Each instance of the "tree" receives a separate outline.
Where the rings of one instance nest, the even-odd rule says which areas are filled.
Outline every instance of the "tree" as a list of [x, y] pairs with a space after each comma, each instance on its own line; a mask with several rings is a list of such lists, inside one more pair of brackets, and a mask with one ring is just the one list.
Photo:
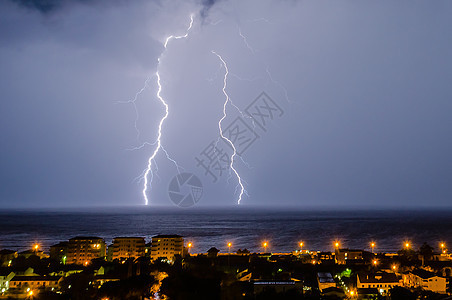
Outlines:
[[432, 259], [433, 257], [433, 247], [432, 247], [425, 242], [424, 242], [422, 246], [421, 246], [419, 251], [420, 255], [424, 258], [424, 261], [428, 261]]

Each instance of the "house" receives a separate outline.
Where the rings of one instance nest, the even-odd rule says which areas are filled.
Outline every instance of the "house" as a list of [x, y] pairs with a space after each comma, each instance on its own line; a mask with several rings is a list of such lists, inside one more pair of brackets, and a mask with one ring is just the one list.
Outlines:
[[399, 280], [395, 273], [381, 272], [375, 273], [359, 273], [357, 276], [357, 288], [360, 289], [377, 288], [380, 294], [385, 294], [392, 288], [396, 286], [400, 286], [401, 285]]
[[327, 297], [329, 297], [335, 299], [342, 299], [346, 298], [345, 291], [344, 293], [343, 289], [336, 287], [330, 287], [322, 290], [322, 294]]
[[217, 249], [218, 248], [213, 247], [211, 248], [207, 251], [207, 255], [209, 258], [213, 258], [218, 256], [218, 253], [221, 251]]
[[1, 251], [0, 249], [0, 267], [7, 267], [11, 266], [12, 262], [18, 255], [16, 251], [6, 249], [2, 249]]
[[362, 261], [363, 259], [363, 252], [362, 250], [342, 249], [337, 249], [335, 252], [335, 259], [337, 264], [346, 264], [347, 262], [351, 262]]
[[375, 299], [379, 299], [380, 295], [380, 294], [377, 288], [358, 288], [356, 292], [357, 292], [357, 295], [358, 299], [364, 299], [368, 300]]
[[444, 277], [438, 276], [434, 273], [421, 269], [416, 269], [414, 270], [402, 275], [404, 287], [415, 288], [423, 288], [421, 289], [432, 291], [432, 292], [445, 294], [447, 291], [447, 279]]
[[258, 294], [272, 290], [273, 290], [277, 293], [284, 293], [290, 290], [294, 289], [298, 291], [302, 292], [302, 283], [299, 281], [290, 280], [286, 281], [255, 281], [253, 282], [254, 290], [254, 294]]
[[8, 290], [9, 288], [9, 283], [11, 279], [15, 276], [15, 273], [7, 269], [2, 269], [4, 270], [0, 270], [0, 292], [3, 291]]
[[56, 276], [43, 276], [35, 275], [31, 276], [23, 275], [15, 276], [10, 280], [9, 286], [11, 289], [25, 290], [29, 288], [33, 290], [39, 289], [43, 289], [50, 290], [55, 289], [59, 287], [59, 282], [62, 277]]
[[336, 283], [333, 278], [331, 274], [332, 273], [326, 273], [320, 272], [322, 273], [317, 273], [317, 278], [319, 289], [322, 293], [325, 289], [332, 287], [336, 287]]

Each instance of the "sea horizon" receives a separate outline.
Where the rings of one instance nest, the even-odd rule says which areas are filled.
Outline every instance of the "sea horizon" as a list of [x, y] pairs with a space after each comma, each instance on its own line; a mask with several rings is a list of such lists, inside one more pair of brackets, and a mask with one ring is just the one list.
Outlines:
[[403, 209], [388, 209], [378, 208], [372, 209], [354, 208], [328, 209], [324, 208], [298, 209], [283, 207], [268, 207], [236, 206], [219, 208], [215, 207], [200, 207], [185, 209], [174, 207], [143, 206], [58, 208], [46, 209], [0, 209], [0, 249], [10, 249], [22, 251], [31, 248], [32, 244], [39, 243], [44, 251], [48, 252], [50, 246], [77, 236], [98, 236], [105, 239], [108, 245], [115, 236], [142, 236], [149, 242], [151, 237], [160, 234], [178, 234], [194, 244], [192, 251], [196, 253], [204, 253], [211, 247], [216, 247], [223, 253], [228, 251], [226, 245], [229, 241], [233, 243], [233, 252], [245, 248], [253, 252], [262, 252], [261, 244], [264, 240], [269, 242], [271, 252], [290, 252], [298, 249], [297, 245], [302, 239], [306, 249], [316, 251], [333, 251], [332, 242], [338, 240], [343, 248], [368, 249], [370, 240], [377, 243], [376, 252], [394, 252], [402, 248], [404, 241], [409, 241], [418, 249], [425, 241], [435, 248], [440, 241], [452, 243], [452, 213], [452, 209], [419, 208]]

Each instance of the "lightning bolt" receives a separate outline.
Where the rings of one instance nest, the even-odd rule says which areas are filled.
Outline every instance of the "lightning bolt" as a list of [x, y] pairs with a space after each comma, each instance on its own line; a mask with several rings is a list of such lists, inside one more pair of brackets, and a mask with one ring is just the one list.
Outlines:
[[180, 168], [174, 159], [171, 158], [166, 150], [162, 146], [161, 140], [162, 136], [162, 130], [164, 122], [168, 118], [169, 114], [169, 107], [167, 103], [161, 94], [162, 92], [162, 88], [160, 72], [161, 61], [163, 56], [166, 51], [169, 42], [174, 39], [175, 40], [187, 38], [191, 29], [193, 25], [194, 19], [193, 15], [190, 15], [190, 23], [184, 35], [177, 36], [173, 35], [167, 37], [164, 43], [164, 47], [165, 49], [158, 58], [157, 70], [155, 74], [157, 78], [157, 85], [158, 87], [156, 95], [158, 99], [164, 107], [165, 111], [164, 116], [160, 120], [158, 127], [158, 132], [156, 142], [156, 146], [152, 154], [148, 160], [147, 166], [143, 174], [144, 182], [142, 193], [145, 201], [145, 205], [149, 205], [148, 191], [148, 187], [149, 189], [154, 175], [152, 169], [153, 162], [160, 150], [161, 150], [165, 153], [167, 158], [175, 164], [178, 172]]
[[[270, 68], [268, 64], [264, 60], [263, 64], [264, 64], [266, 69], [265, 70], [269, 79], [273, 84], [278, 86], [283, 92], [285, 98], [287, 102], [292, 103], [289, 98], [287, 89], [286, 88], [282, 83], [276, 80], [275, 80], [270, 71]], [[246, 35], [244, 35], [242, 30], [240, 26], [238, 24], [238, 33], [247, 49], [254, 55], [256, 54], [256, 50], [251, 46], [247, 39]], [[263, 21], [271, 24], [272, 22], [268, 20], [263, 18], [258, 18], [260, 19], [249, 20], [249, 22], [256, 22]]]
[[237, 204], [240, 205], [242, 198], [243, 194], [246, 193], [242, 180], [238, 172], [234, 166], [234, 158], [236, 157], [237, 153], [234, 143], [223, 134], [222, 123], [224, 119], [225, 119], [227, 115], [226, 108], [228, 103], [232, 105], [237, 108], [235, 105], [233, 105], [227, 92], [226, 93], [228, 74], [229, 76], [229, 70], [227, 65], [224, 59], [219, 54], [212, 50], [212, 53], [218, 57], [225, 69], [225, 73], [223, 79], [223, 86], [222, 91], [225, 97], [225, 101], [223, 105], [223, 117], [219, 120], [218, 125], [221, 138], [229, 143], [233, 150], [233, 154], [231, 156], [230, 167], [236, 176], [238, 181], [238, 185], [236, 186], [240, 188], [239, 197], [238, 195]]

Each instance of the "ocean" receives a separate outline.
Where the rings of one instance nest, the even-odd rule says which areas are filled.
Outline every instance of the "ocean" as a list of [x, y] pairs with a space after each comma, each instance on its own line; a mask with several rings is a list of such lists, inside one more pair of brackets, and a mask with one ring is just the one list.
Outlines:
[[0, 249], [26, 250], [31, 248], [34, 243], [39, 243], [45, 252], [52, 245], [76, 236], [98, 236], [104, 238], [109, 245], [116, 236], [138, 236], [146, 238], [147, 243], [152, 236], [159, 234], [178, 234], [184, 236], [185, 240], [193, 243], [192, 253], [205, 252], [211, 247], [216, 247], [223, 253], [228, 252], [227, 242], [232, 242], [231, 252], [246, 248], [251, 251], [262, 251], [261, 245], [264, 240], [269, 242], [268, 252], [290, 252], [297, 249], [300, 241], [304, 242], [304, 249], [313, 250], [333, 250], [333, 241], [338, 240], [343, 248], [358, 249], [369, 249], [370, 240], [376, 242], [375, 252], [394, 252], [402, 248], [404, 241], [410, 241], [415, 249], [426, 242], [438, 250], [438, 243], [443, 241], [450, 246], [452, 242], [452, 210], [313, 210], [305, 211], [298, 209], [293, 210], [247, 208], [175, 209], [144, 207], [105, 209], [49, 210], [32, 211], [22, 210], [0, 210]]

